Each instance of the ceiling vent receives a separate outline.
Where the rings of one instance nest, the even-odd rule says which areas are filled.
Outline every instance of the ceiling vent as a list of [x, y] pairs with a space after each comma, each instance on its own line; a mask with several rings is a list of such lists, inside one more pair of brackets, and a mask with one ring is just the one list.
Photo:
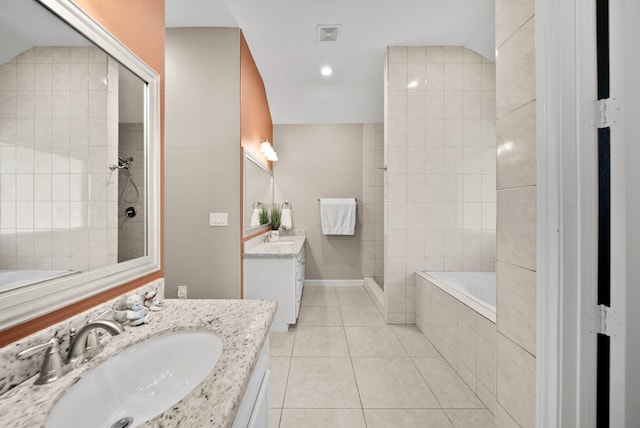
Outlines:
[[341, 27], [340, 25], [317, 25], [317, 38], [318, 42], [334, 42], [338, 41], [339, 36]]

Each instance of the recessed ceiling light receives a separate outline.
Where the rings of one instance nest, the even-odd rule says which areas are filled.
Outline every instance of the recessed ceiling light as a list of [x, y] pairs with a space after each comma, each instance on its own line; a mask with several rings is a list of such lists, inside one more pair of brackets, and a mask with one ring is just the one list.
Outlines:
[[410, 90], [411, 89], [418, 87], [418, 83], [419, 84], [417, 80], [412, 80], [414, 81], [409, 82], [407, 86]]
[[321, 74], [324, 76], [329, 76], [333, 73], [333, 69], [329, 66], [323, 66], [321, 70]]

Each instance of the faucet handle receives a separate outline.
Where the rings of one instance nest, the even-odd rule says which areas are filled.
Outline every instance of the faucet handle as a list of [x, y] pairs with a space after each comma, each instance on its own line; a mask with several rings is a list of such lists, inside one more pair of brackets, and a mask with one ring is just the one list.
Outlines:
[[36, 379], [35, 384], [40, 385], [50, 383], [61, 377], [68, 372], [70, 368], [64, 363], [64, 360], [60, 352], [60, 342], [58, 338], [52, 337], [48, 342], [25, 349], [17, 354], [17, 358], [21, 359], [30, 357], [43, 350], [46, 350], [41, 366], [39, 377]]

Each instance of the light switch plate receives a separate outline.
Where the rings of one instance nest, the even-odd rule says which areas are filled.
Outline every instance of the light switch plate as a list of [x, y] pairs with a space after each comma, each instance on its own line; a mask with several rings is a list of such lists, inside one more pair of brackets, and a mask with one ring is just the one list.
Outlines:
[[215, 227], [228, 226], [228, 213], [210, 213], [209, 216], [209, 225]]

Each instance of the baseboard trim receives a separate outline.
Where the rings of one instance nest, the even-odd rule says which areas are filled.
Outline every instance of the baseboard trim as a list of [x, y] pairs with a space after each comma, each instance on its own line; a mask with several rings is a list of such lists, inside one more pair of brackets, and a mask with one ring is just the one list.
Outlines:
[[362, 286], [364, 281], [360, 279], [358, 280], [304, 280], [304, 286]]

